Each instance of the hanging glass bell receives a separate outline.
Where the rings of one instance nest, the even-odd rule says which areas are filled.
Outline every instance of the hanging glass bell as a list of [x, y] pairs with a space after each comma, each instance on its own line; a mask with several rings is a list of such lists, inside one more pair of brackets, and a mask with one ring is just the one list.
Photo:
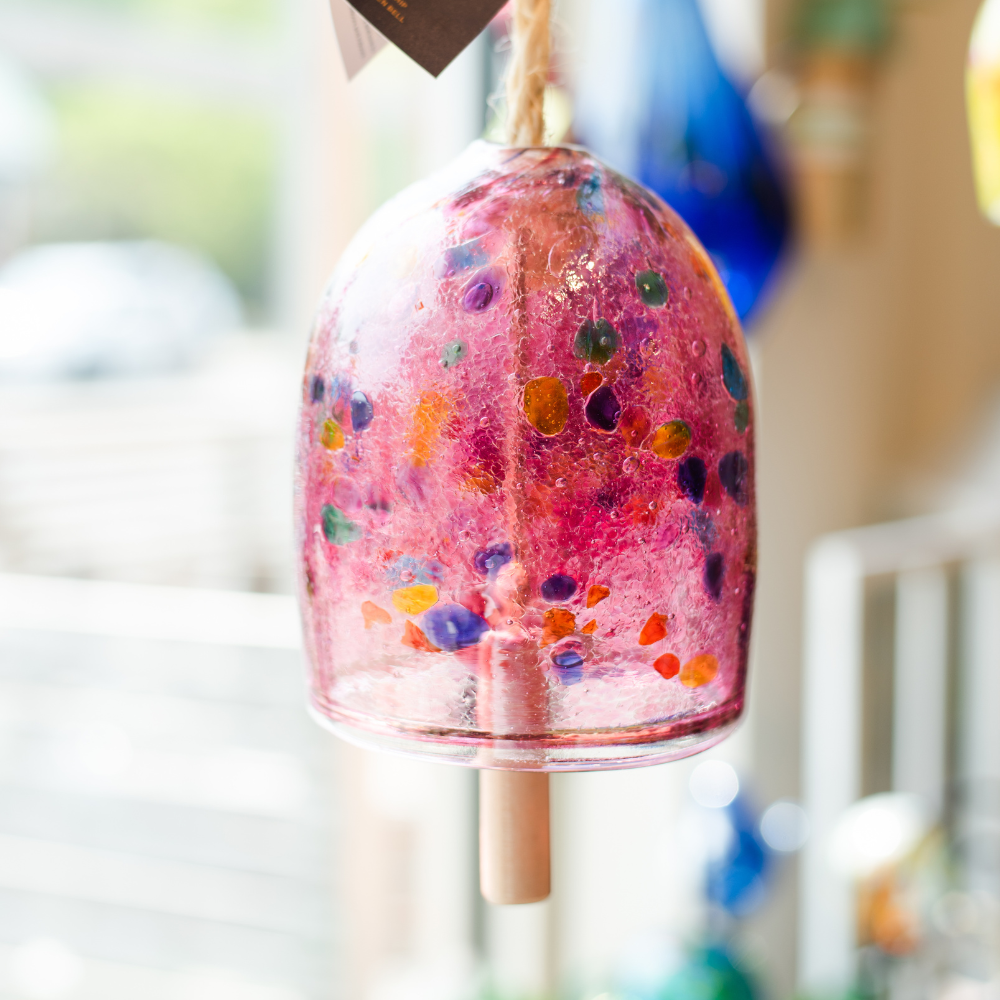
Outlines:
[[746, 351], [736, 314], [708, 254], [678, 215], [652, 194], [576, 147], [513, 149], [477, 142], [449, 169], [408, 189], [377, 212], [348, 248], [324, 295], [308, 353], [298, 440], [297, 515], [303, 609], [314, 709], [340, 733], [359, 743], [487, 768], [556, 770], [632, 766], [685, 756], [720, 740], [742, 712], [755, 572], [753, 404]]

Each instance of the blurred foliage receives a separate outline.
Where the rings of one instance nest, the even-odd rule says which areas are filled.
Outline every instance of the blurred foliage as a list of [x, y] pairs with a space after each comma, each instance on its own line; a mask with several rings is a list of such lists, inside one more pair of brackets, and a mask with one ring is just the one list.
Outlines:
[[269, 245], [272, 225], [277, 149], [274, 123], [266, 115], [123, 87], [93, 85], [53, 91], [50, 95], [59, 121], [60, 151], [41, 202], [36, 238], [46, 240], [156, 238], [186, 246], [208, 255], [232, 278], [252, 311], [259, 313], [266, 302]]
[[[35, 8], [43, 3], [66, 9], [86, 10], [91, 9], [97, 12], [121, 13], [143, 18], [208, 25], [236, 25], [250, 29], [270, 28], [277, 22], [281, 0], [28, 0]], [[24, 5], [25, 0], [0, 0], [0, 6]]]

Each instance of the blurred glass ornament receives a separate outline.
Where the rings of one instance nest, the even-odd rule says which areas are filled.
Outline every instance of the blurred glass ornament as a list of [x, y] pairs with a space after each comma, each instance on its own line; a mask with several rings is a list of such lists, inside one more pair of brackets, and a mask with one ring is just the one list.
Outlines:
[[620, 0], [596, 5], [592, 28], [591, 63], [581, 75], [574, 128], [577, 137], [612, 164], [656, 191], [687, 221], [714, 259], [741, 319], [747, 319], [759, 302], [787, 240], [790, 223], [787, 200], [780, 175], [746, 103], [719, 66], [695, 0]]
[[721, 907], [732, 916], [743, 917], [757, 909], [763, 902], [769, 887], [772, 865], [769, 851], [759, 834], [755, 815], [744, 796], [737, 796], [725, 809], [731, 832], [728, 845], [721, 857], [710, 860], [706, 868], [705, 883], [706, 895], [709, 901]]
[[796, 177], [799, 225], [807, 243], [823, 246], [841, 244], [861, 232], [865, 223], [870, 105], [876, 60], [889, 38], [890, 22], [886, 0], [799, 0], [794, 14], [792, 43], [798, 58], [799, 105], [788, 122]]
[[970, 43], [966, 75], [966, 94], [974, 173], [978, 203], [982, 214], [994, 224], [1000, 226], [1000, 2], [996, 0], [985, 0], [975, 20]]
[[716, 944], [699, 948], [691, 952], [687, 961], [667, 982], [660, 996], [660, 1000], [752, 1000], [759, 994], [752, 980], [733, 959], [726, 949]]
[[772, 866], [770, 852], [759, 831], [756, 814], [745, 792], [741, 792], [739, 778], [732, 765], [720, 760], [709, 760], [701, 763], [692, 771], [688, 786], [693, 799], [701, 808], [697, 813], [697, 822], [688, 839], [697, 848], [704, 871], [704, 889], [706, 900], [732, 916], [743, 917], [757, 909], [766, 897]]
[[881, 793], [863, 798], [845, 810], [834, 829], [829, 843], [829, 857], [833, 867], [846, 876], [868, 877], [882, 868], [899, 862], [913, 851], [929, 830], [926, 805], [919, 796], [906, 793]]

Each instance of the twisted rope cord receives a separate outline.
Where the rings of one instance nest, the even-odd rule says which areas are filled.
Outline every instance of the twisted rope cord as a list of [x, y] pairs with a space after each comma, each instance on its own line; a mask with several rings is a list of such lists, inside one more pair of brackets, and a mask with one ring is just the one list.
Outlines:
[[543, 99], [547, 80], [550, 51], [550, 0], [513, 0], [513, 17], [512, 53], [506, 78], [507, 134], [509, 144], [513, 146], [536, 146], [542, 144], [544, 133]]

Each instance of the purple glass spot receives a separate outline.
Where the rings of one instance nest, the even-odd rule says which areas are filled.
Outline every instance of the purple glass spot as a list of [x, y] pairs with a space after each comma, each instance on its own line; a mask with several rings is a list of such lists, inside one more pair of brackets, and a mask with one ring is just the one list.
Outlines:
[[722, 585], [724, 573], [724, 557], [722, 553], [717, 552], [711, 554], [706, 557], [703, 573], [703, 583], [706, 591], [713, 599], [718, 600], [721, 596]]
[[463, 305], [466, 311], [483, 311], [489, 306], [493, 298], [494, 292], [492, 285], [487, 282], [479, 282], [468, 289], [465, 294], [463, 301]]
[[749, 469], [749, 463], [745, 456], [739, 451], [734, 451], [726, 454], [720, 461], [718, 467], [720, 481], [728, 494], [732, 497], [739, 506], [744, 506], [748, 501], [748, 496], [746, 480]]
[[585, 409], [585, 415], [589, 423], [596, 428], [604, 432], [612, 432], [616, 429], [622, 410], [621, 405], [610, 386], [605, 385], [598, 388], [589, 396]]
[[480, 574], [493, 578], [503, 566], [511, 562], [513, 555], [513, 550], [510, 542], [506, 542], [488, 546], [475, 552], [473, 563], [476, 569]]
[[487, 268], [474, 275], [466, 287], [462, 299], [464, 309], [469, 312], [482, 312], [496, 304], [501, 295], [503, 287], [503, 272], [496, 268]]
[[688, 498], [697, 504], [701, 504], [704, 494], [707, 471], [704, 461], [697, 457], [691, 457], [680, 463], [677, 470], [677, 481], [680, 488]]
[[555, 574], [543, 582], [540, 589], [542, 597], [549, 603], [555, 603], [567, 600], [573, 596], [577, 589], [577, 582], [571, 577], [564, 574]]
[[325, 386], [323, 378], [317, 374], [311, 377], [310, 388], [310, 400], [314, 403], [320, 402], [324, 398], [325, 390]]
[[351, 399], [351, 418], [353, 430], [358, 433], [364, 430], [372, 423], [374, 416], [373, 406], [366, 394], [360, 391], [355, 391]]

